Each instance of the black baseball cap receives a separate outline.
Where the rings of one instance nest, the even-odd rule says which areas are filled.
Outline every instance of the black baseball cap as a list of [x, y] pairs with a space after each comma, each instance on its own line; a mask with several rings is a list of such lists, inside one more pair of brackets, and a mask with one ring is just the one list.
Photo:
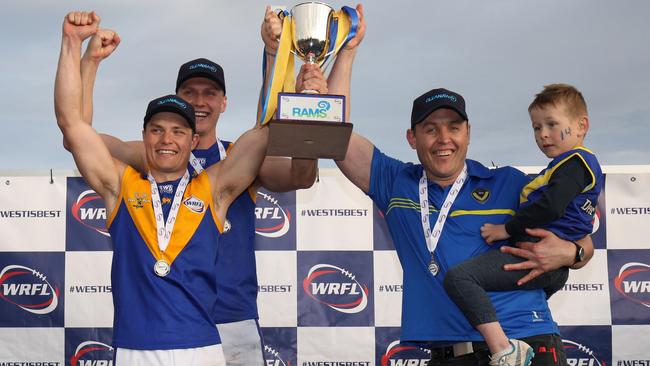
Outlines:
[[143, 128], [145, 128], [147, 124], [154, 115], [161, 112], [170, 112], [175, 113], [183, 117], [187, 121], [188, 125], [195, 134], [196, 132], [196, 126], [194, 109], [190, 103], [179, 97], [173, 94], [157, 98], [149, 102], [144, 119]]
[[461, 95], [443, 88], [436, 88], [438, 89], [433, 89], [420, 96], [413, 101], [413, 105], [411, 119], [411, 129], [424, 120], [428, 115], [437, 110], [443, 108], [451, 109], [455, 111], [467, 121], [468, 119], [465, 109], [465, 103], [464, 99]]
[[203, 77], [212, 80], [220, 86], [225, 95], [226, 91], [223, 68], [220, 65], [204, 58], [200, 58], [188, 62], [182, 65], [179, 70], [175, 90], [177, 92], [183, 82], [194, 77]]

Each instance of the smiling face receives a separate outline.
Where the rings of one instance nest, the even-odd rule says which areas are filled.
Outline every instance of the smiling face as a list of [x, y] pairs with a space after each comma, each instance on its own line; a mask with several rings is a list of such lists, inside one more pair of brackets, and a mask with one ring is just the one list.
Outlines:
[[589, 125], [587, 116], [573, 116], [567, 112], [564, 102], [553, 105], [549, 104], [531, 109], [530, 114], [535, 140], [540, 150], [549, 158], [554, 158], [565, 152], [582, 145]]
[[143, 139], [146, 157], [148, 166], [155, 180], [159, 182], [168, 181], [176, 179], [183, 175], [188, 165], [190, 151], [195, 147], [198, 142], [198, 135], [194, 134], [184, 118], [175, 113], [169, 112], [161, 112], [152, 116], [147, 123], [143, 132]]
[[458, 113], [450, 109], [442, 108], [433, 112], [421, 122], [415, 125], [415, 128], [407, 131], [407, 139], [411, 147], [416, 150], [419, 159], [427, 173], [427, 178], [443, 187], [453, 183], [461, 172], [464, 166], [470, 139], [470, 125]]
[[177, 92], [178, 96], [186, 100], [193, 106], [195, 111], [197, 133], [202, 137], [214, 134], [220, 114], [226, 110], [227, 102], [227, 98], [219, 85], [215, 82], [209, 79], [202, 77], [194, 77], [183, 82], [180, 86]]

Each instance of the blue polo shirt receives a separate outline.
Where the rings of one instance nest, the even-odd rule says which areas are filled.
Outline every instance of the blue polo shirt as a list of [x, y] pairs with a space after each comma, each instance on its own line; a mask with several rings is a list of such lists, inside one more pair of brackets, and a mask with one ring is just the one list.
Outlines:
[[[467, 160], [468, 177], [451, 209], [435, 253], [441, 271], [434, 277], [428, 270], [430, 255], [427, 249], [421, 222], [418, 185], [423, 169], [422, 165], [402, 162], [387, 156], [375, 149], [373, 155], [370, 182], [368, 194], [384, 213], [403, 271], [402, 320], [401, 341], [482, 341], [482, 337], [469, 323], [444, 290], [443, 281], [448, 269], [465, 260], [498, 247], [487, 245], [480, 235], [480, 226], [485, 223], [503, 223], [514, 214], [519, 204], [519, 195], [528, 178], [518, 170], [508, 167], [491, 170], [472, 160]], [[539, 334], [560, 333], [552, 318], [543, 290], [493, 292], [489, 294], [503, 329], [510, 338], [522, 338]], [[444, 189], [434, 183], [429, 182], [430, 222], [434, 223], [437, 219], [440, 208], [451, 186]]]

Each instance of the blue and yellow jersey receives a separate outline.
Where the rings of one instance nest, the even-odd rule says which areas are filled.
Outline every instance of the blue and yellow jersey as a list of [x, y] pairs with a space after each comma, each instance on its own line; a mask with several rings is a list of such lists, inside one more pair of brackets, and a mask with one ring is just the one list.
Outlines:
[[[220, 238], [217, 268], [217, 286], [218, 290], [216, 306], [212, 312], [215, 323], [225, 323], [258, 318], [257, 299], [257, 293], [258, 285], [256, 273], [256, 264], [254, 248], [255, 232], [255, 201], [257, 192], [250, 188], [234, 200], [227, 213], [227, 217], [229, 224], [229, 230], [224, 232]], [[217, 143], [205, 150], [193, 150], [194, 154], [204, 168], [213, 165], [221, 160]], [[231, 142], [223, 141], [225, 148], [229, 151], [233, 146]]]
[[[430, 257], [424, 237], [421, 221], [418, 186], [423, 170], [422, 165], [404, 163], [389, 157], [375, 149], [373, 155], [370, 182], [368, 194], [383, 212], [403, 269], [403, 291], [401, 340], [420, 341], [482, 341], [482, 337], [470, 324], [446, 293], [443, 284], [444, 277], [449, 268], [467, 259], [496, 248], [486, 244], [480, 234], [480, 226], [485, 223], [503, 223], [514, 214], [518, 206], [519, 193], [528, 180], [524, 174], [510, 167], [491, 170], [472, 160], [467, 160], [468, 178], [452, 206], [441, 235], [435, 254], [441, 272], [435, 277], [427, 270]], [[511, 338], [521, 338], [538, 334], [557, 333], [558, 329], [552, 318], [543, 290], [526, 291], [506, 291], [489, 293], [504, 331]], [[429, 181], [430, 223], [437, 220], [440, 207], [452, 185], [444, 189]]]
[[544, 193], [553, 174], [559, 167], [570, 159], [577, 156], [591, 176], [591, 181], [582, 191], [567, 207], [562, 217], [544, 226], [544, 228], [567, 240], [577, 240], [592, 233], [593, 227], [593, 220], [597, 205], [598, 198], [603, 185], [604, 178], [599, 164], [593, 152], [583, 147], [579, 147], [566, 152], [553, 159], [546, 168], [521, 190], [520, 201], [522, 209], [534, 202]]
[[[117, 207], [108, 219], [107, 224], [114, 246], [111, 278], [114, 309], [113, 347], [144, 350], [188, 348], [219, 344], [220, 340], [211, 316], [211, 308], [216, 302], [216, 266], [218, 245], [222, 227], [215, 214], [209, 177], [204, 173], [192, 178], [184, 193], [168, 247], [162, 254], [157, 243], [156, 224], [151, 198], [151, 188], [148, 180], [131, 167], [127, 167], [123, 175]], [[171, 272], [163, 278], [154, 274], [154, 262], [163, 257], [171, 266]]]

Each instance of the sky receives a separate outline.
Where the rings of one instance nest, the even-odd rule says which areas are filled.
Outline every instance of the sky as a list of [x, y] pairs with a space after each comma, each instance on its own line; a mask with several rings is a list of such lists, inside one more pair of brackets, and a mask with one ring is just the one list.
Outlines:
[[[377, 0], [364, 3], [367, 31], [356, 58], [352, 80], [351, 119], [355, 131], [371, 140], [379, 149], [403, 161], [414, 161], [418, 158], [405, 139], [413, 99], [432, 88], [445, 87], [465, 96], [472, 135], [468, 156], [487, 165], [546, 165], [548, 161], [535, 145], [526, 107], [545, 84], [560, 82], [572, 84], [582, 91], [588, 103], [591, 125], [585, 144], [596, 153], [602, 165], [650, 164], [650, 2], [645, 0], [613, 1], [597, 0], [517, 0], [391, 1]], [[95, 88], [94, 126], [98, 130], [127, 140], [140, 138], [142, 121], [148, 100], [173, 92], [178, 67], [186, 61], [204, 56], [224, 66], [229, 107], [219, 120], [218, 133], [222, 139], [233, 140], [254, 124], [261, 79], [262, 42], [259, 33], [266, 3], [258, 0], [234, 1], [208, 0], [169, 1], [165, 0], [67, 0], [47, 1], [24, 0], [3, 2], [0, 18], [0, 112], [0, 171], [63, 169], [73, 169], [75, 164], [62, 145], [53, 110], [53, 87], [64, 15], [70, 10], [95, 10], [102, 18], [101, 27], [115, 29], [123, 40], [116, 52], [101, 64]], [[334, 167], [331, 161], [321, 160], [320, 167]], [[329, 2], [335, 8], [354, 3]], [[270, 4], [290, 7], [296, 4], [276, 2]]]

